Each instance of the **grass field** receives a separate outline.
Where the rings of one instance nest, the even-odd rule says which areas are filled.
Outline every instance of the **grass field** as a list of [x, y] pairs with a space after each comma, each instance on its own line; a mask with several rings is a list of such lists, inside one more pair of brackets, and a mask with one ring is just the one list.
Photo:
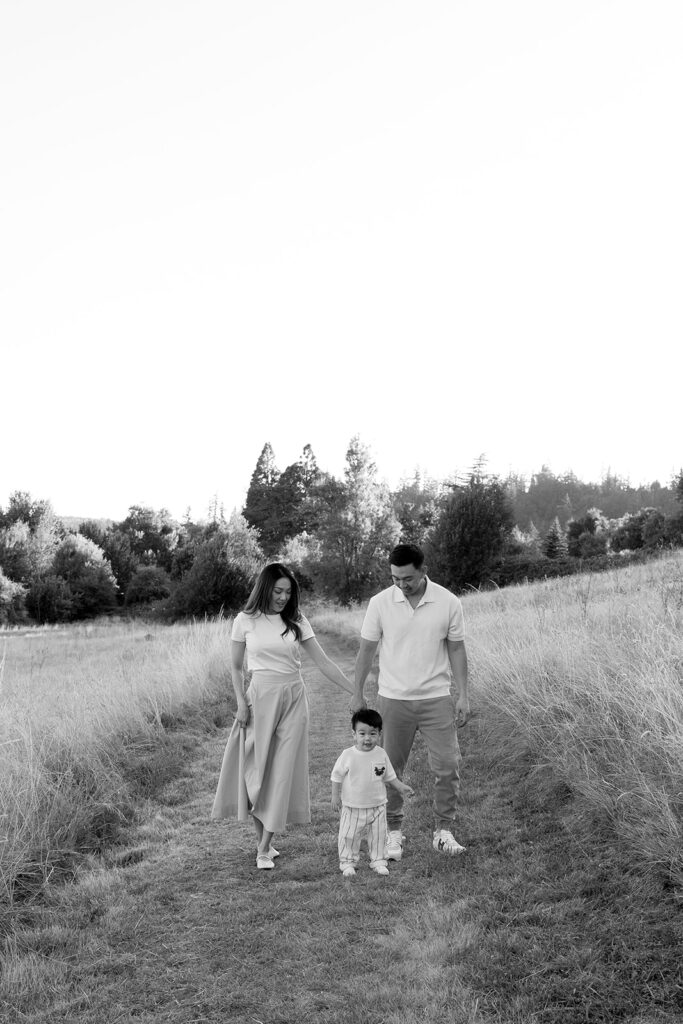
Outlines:
[[[252, 835], [247, 826], [208, 820], [229, 715], [225, 672], [226, 622], [163, 629], [104, 625], [1, 639], [0, 856], [4, 897], [0, 917], [4, 946], [0, 1002], [7, 1021], [196, 1021], [408, 1024], [429, 1021], [541, 1024], [616, 1021], [645, 1024], [683, 1020], [681, 821], [683, 778], [683, 560], [680, 556], [616, 572], [468, 596], [465, 605], [472, 683], [473, 720], [462, 732], [463, 785], [459, 839], [468, 847], [464, 857], [447, 861], [429, 848], [431, 782], [420, 742], [408, 770], [417, 794], [409, 809], [406, 856], [385, 880], [363, 870], [353, 882], [341, 881], [335, 859], [336, 818], [329, 806], [329, 770], [349, 734], [345, 695], [306, 668], [312, 715], [311, 744], [312, 826], [287, 831], [275, 872], [255, 872]], [[362, 612], [317, 611], [312, 619], [327, 652], [351, 673]]]
[[48, 878], [70, 872], [85, 852], [97, 851], [115, 838], [121, 826], [135, 815], [135, 802], [175, 770], [175, 761], [184, 754], [174, 741], [172, 725], [177, 714], [201, 716], [212, 712], [212, 703], [224, 688], [226, 673], [224, 653], [230, 638], [227, 621], [151, 630], [142, 625], [104, 624], [0, 634], [0, 893], [8, 902], [34, 893]]

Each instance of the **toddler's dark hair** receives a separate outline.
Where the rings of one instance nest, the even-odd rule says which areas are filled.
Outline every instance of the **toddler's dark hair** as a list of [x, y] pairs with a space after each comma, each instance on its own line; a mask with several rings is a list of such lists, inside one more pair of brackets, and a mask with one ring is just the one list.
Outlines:
[[351, 721], [352, 729], [355, 730], [358, 723], [362, 723], [367, 725], [380, 731], [382, 730], [382, 717], [379, 712], [368, 708], [362, 708], [353, 713]]

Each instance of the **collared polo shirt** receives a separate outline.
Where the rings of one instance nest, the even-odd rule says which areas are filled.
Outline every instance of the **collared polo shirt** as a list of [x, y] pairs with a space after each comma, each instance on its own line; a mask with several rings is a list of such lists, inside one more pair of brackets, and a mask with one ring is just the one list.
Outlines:
[[381, 696], [404, 700], [427, 699], [449, 695], [452, 678], [446, 640], [456, 641], [464, 639], [464, 622], [461, 602], [453, 593], [426, 577], [426, 589], [415, 610], [397, 587], [393, 585], [370, 599], [361, 630], [361, 637], [372, 642], [379, 642], [379, 668], [378, 691]]

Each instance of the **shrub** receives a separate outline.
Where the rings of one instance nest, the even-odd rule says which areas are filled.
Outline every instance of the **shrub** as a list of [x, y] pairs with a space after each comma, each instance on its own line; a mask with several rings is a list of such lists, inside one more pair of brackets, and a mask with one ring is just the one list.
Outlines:
[[52, 574], [48, 574], [36, 580], [30, 585], [26, 599], [26, 607], [31, 617], [40, 623], [51, 623], [70, 620], [75, 617], [73, 595], [67, 582], [61, 577]]
[[135, 572], [126, 590], [125, 599], [126, 605], [140, 604], [167, 598], [171, 592], [170, 577], [166, 571], [156, 566], [140, 566]]
[[174, 617], [202, 617], [234, 612], [244, 605], [249, 594], [253, 577], [228, 554], [224, 535], [218, 534], [198, 547], [192, 566], [180, 582], [171, 601], [170, 610]]
[[68, 616], [64, 611], [61, 617], [76, 619], [88, 618], [111, 611], [116, 606], [116, 585], [110, 565], [105, 559], [102, 550], [93, 542], [80, 534], [70, 534], [60, 544], [55, 554], [50, 576], [63, 581], [67, 588], [62, 593], [62, 597], [70, 599], [70, 612]]
[[[137, 563], [157, 565], [170, 572], [172, 561], [172, 554], [178, 539], [178, 526], [166, 509], [156, 511], [150, 508], [136, 505], [129, 508], [128, 516], [113, 527], [113, 532], [123, 534], [128, 538], [130, 550], [135, 557]], [[123, 590], [127, 589], [127, 583]]]
[[174, 617], [201, 617], [234, 612], [243, 606], [249, 594], [253, 580], [263, 563], [263, 553], [257, 541], [257, 533], [240, 514], [234, 514], [227, 523], [223, 523], [202, 541], [196, 543], [192, 564], [180, 581], [169, 603], [169, 610]]
[[27, 589], [22, 585], [12, 580], [8, 579], [0, 567], [0, 625], [14, 625], [26, 619], [25, 597]]

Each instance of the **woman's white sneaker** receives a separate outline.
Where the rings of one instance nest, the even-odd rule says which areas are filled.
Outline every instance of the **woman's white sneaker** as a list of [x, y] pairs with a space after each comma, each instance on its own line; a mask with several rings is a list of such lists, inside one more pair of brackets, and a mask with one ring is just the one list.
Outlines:
[[402, 857], [403, 846], [404, 838], [400, 830], [393, 830], [388, 832], [386, 847], [386, 860], [400, 861]]
[[450, 831], [443, 829], [434, 831], [433, 847], [436, 851], [444, 853], [451, 856], [455, 856], [464, 852], [465, 848], [458, 843]]

